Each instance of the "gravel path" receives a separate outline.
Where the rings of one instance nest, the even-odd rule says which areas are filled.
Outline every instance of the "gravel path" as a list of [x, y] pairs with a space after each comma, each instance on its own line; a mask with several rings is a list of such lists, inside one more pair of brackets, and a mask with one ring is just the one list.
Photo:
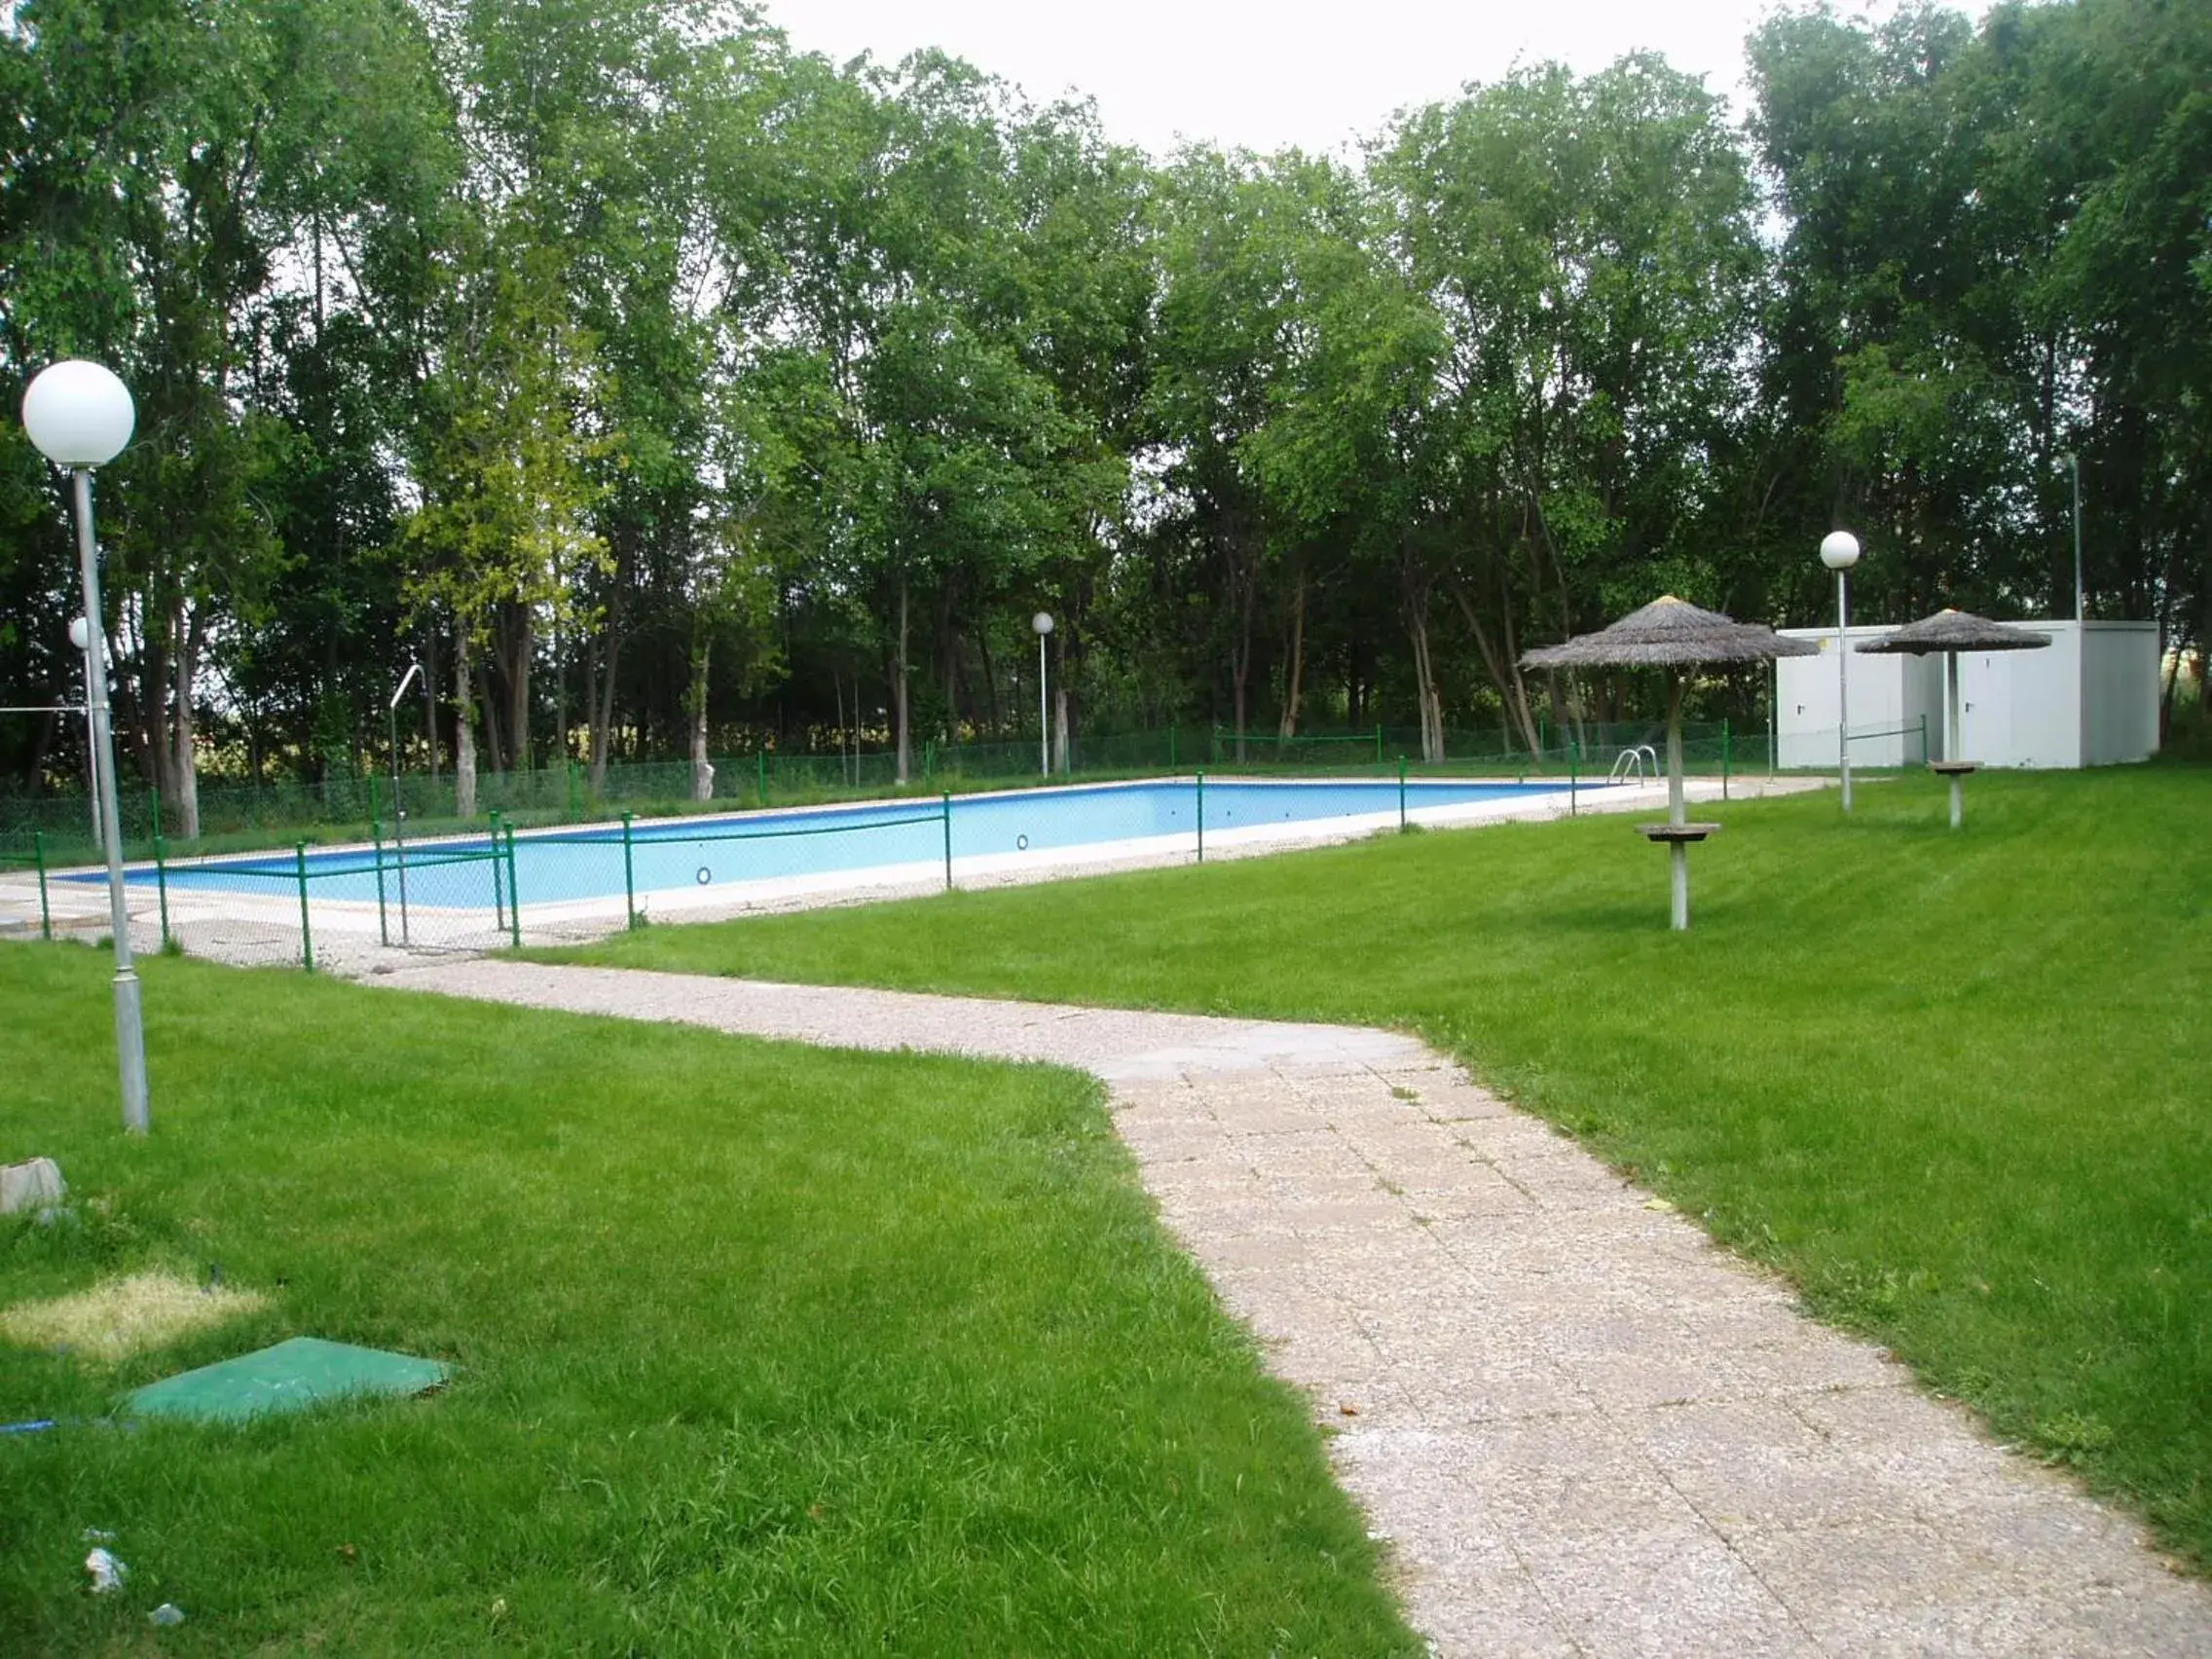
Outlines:
[[1990, 1443], [1962, 1410], [1922, 1396], [1901, 1365], [1799, 1314], [1788, 1294], [1534, 1119], [1504, 1106], [1418, 1041], [1390, 1033], [475, 960], [379, 971], [372, 984], [857, 1048], [925, 1050], [1085, 1067], [1108, 1082], [1115, 1117], [1168, 1225], [1261, 1340], [1272, 1369], [1309, 1391], [1340, 1477], [1387, 1543], [1409, 1616], [1441, 1655], [2212, 1655], [2212, 1592], [2169, 1568], [2133, 1524], [2082, 1495], [2069, 1481]]

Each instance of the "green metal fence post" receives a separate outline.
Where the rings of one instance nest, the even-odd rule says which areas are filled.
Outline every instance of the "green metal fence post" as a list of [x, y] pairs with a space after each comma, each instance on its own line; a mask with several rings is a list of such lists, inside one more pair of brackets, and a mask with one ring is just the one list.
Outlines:
[[32, 836], [39, 890], [42, 938], [48, 940], [53, 940], [42, 832], [34, 830]]
[[303, 839], [295, 844], [295, 866], [299, 895], [302, 930], [303, 963], [305, 971], [310, 974], [314, 973], [308, 890], [307, 844]]
[[168, 911], [166, 900], [166, 845], [163, 837], [157, 832], [154, 838], [154, 848], [157, 875], [161, 939], [163, 948], [167, 948], [170, 938]]
[[934, 764], [936, 753], [936, 739], [925, 739], [923, 754], [923, 767], [925, 788], [934, 783]]
[[1728, 720], [1725, 717], [1721, 723], [1721, 747], [1723, 796], [1724, 801], [1729, 798], [1731, 770], [1731, 734]]
[[490, 845], [496, 928], [503, 930], [506, 924], [503, 879], [501, 868], [498, 809], [493, 808], [490, 817]]
[[1168, 731], [1168, 770], [1172, 772], [1177, 769], [1177, 738], [1178, 728], [1175, 724], [1171, 724]]
[[1579, 740], [1570, 740], [1567, 751], [1568, 756], [1570, 794], [1570, 817], [1578, 814], [1578, 801], [1577, 803]]
[[1375, 757], [1378, 764], [1384, 759], [1384, 739], [1383, 726], [1379, 721], [1375, 730]]
[[757, 772], [757, 792], [759, 803], [764, 809], [768, 803], [768, 758], [766, 750], [762, 748], [756, 751]]
[[579, 769], [573, 759], [566, 760], [568, 793], [568, 822], [576, 823], [582, 815]]
[[1924, 714], [1920, 718], [1920, 727], [1921, 764], [1927, 766], [1929, 758], [1928, 728], [1928, 717]]
[[379, 913], [380, 945], [389, 947], [386, 895], [384, 854], [380, 821], [372, 817], [371, 825], [376, 869], [376, 878]]
[[633, 930], [639, 925], [634, 887], [632, 814], [626, 811], [622, 816], [622, 840], [626, 909], [626, 926]]
[[942, 793], [943, 847], [946, 890], [951, 891], [954, 887], [951, 820], [952, 798], [948, 790]]
[[[394, 820], [394, 847], [403, 947], [411, 947], [411, 925], [406, 846], [404, 838], [404, 814], [400, 813]], [[380, 882], [381, 878], [381, 860], [380, 856]]]
[[1204, 771], [1201, 767], [1197, 773], [1197, 862], [1202, 866], [1204, 851]]
[[1407, 760], [1405, 756], [1401, 754], [1398, 758], [1398, 793], [1399, 827], [1402, 833], [1407, 828]]
[[505, 856], [507, 875], [509, 927], [511, 943], [518, 950], [521, 946], [519, 884], [517, 878], [514, 827], [511, 822], [505, 825]]

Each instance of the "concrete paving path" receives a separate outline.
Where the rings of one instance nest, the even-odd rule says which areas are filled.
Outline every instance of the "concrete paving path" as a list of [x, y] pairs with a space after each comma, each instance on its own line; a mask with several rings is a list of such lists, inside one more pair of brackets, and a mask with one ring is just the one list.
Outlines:
[[1417, 1040], [1382, 1032], [472, 960], [379, 971], [369, 983], [862, 1049], [925, 1050], [1085, 1067], [1108, 1082], [1115, 1119], [1169, 1226], [1262, 1342], [1271, 1367], [1309, 1392], [1340, 1477], [1384, 1541], [1410, 1619], [1441, 1655], [2212, 1655], [2212, 1592], [2169, 1568], [2139, 1530], [2039, 1464], [1993, 1445], [1963, 1411], [1920, 1394], [1901, 1365], [1801, 1315], [1786, 1288], [1738, 1261], [1537, 1120], [1503, 1105]]

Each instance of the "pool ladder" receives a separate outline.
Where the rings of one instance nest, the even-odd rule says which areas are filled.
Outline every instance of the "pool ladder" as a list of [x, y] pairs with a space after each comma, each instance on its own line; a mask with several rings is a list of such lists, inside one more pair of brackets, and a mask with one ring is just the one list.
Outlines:
[[1655, 750], [1650, 744], [1627, 748], [1621, 751], [1608, 774], [1607, 783], [1629, 782], [1641, 783], [1644, 777], [1644, 762], [1648, 759], [1651, 777], [1656, 778], [1660, 769]]

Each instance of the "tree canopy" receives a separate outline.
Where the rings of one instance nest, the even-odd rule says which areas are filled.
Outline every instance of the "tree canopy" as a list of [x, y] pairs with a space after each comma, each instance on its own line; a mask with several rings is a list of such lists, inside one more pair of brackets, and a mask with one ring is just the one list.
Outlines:
[[[977, 67], [930, 52], [893, 65], [803, 55], [750, 13], [676, 0], [22, 0], [0, 17], [0, 371], [12, 391], [65, 354], [107, 361], [138, 398], [138, 438], [100, 481], [120, 731], [189, 834], [198, 776], [353, 773], [380, 762], [386, 700], [411, 661], [436, 688], [407, 758], [463, 768], [869, 745], [1015, 736], [1035, 706], [1031, 612], [1051, 611], [1063, 722], [1100, 731], [1190, 719], [1248, 731], [1389, 721], [1442, 756], [1450, 727], [1486, 726], [1532, 747], [1565, 690], [1519, 668], [1520, 654], [1669, 592], [1774, 623], [1822, 616], [1821, 535], [1854, 528], [1865, 613], [2072, 614], [2074, 479], [2081, 491], [2089, 614], [2156, 619], [2178, 653], [2212, 628], [2212, 12], [2173, 0], [2007, 1], [1979, 22], [1924, 3], [1871, 21], [1802, 4], [1771, 16], [1746, 43], [1752, 106], [1740, 124], [1699, 81], [1642, 54], [1585, 77], [1543, 63], [1402, 115], [1354, 160], [1190, 148], [1158, 161], [1113, 141], [1085, 103], [1034, 106]], [[0, 678], [15, 704], [69, 702], [77, 677], [65, 486], [10, 422], [0, 431]], [[68, 787], [80, 739], [65, 719], [0, 718], [0, 793]]]

